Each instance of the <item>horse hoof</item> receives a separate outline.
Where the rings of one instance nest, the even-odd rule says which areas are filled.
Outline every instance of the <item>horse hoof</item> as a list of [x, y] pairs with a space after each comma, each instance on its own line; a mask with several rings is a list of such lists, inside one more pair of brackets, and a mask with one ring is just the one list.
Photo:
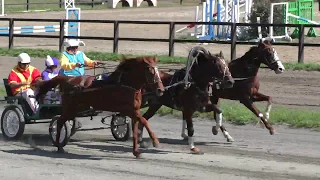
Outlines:
[[138, 151], [134, 151], [133, 154], [136, 158], [141, 158], [141, 153]]
[[232, 138], [227, 138], [227, 142], [234, 142], [234, 139]]
[[216, 126], [212, 126], [212, 131], [213, 135], [217, 135], [218, 133], [218, 129], [217, 131]]
[[65, 153], [65, 150], [62, 148], [58, 148], [57, 152], [60, 153]]
[[199, 150], [201, 149], [195, 147], [191, 149], [192, 154], [204, 154]]
[[149, 148], [149, 144], [147, 142], [143, 141], [141, 142], [140, 143], [140, 148]]
[[274, 135], [275, 131], [274, 128], [270, 128], [269, 131], [270, 135]]
[[184, 141], [188, 140], [188, 136], [184, 134], [182, 134], [181, 137], [182, 137]]
[[153, 142], [153, 146], [156, 148], [160, 148], [160, 142], [158, 140], [157, 142]]

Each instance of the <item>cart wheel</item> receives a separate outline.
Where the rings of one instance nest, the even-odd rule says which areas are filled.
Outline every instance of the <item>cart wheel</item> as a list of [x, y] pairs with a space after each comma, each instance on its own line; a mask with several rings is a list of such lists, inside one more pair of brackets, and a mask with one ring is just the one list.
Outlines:
[[115, 139], [115, 140], [120, 141], [127, 141], [129, 139], [130, 133], [130, 126], [128, 121], [125, 116], [121, 116], [118, 114], [114, 115], [112, 115], [111, 124], [111, 130], [112, 134]]
[[[66, 121], [61, 130], [60, 135], [60, 143], [62, 146], [63, 147], [67, 144], [70, 138], [71, 130], [70, 122]], [[57, 131], [57, 121], [59, 118], [60, 117], [57, 116], [53, 117], [51, 123], [50, 121], [49, 131], [50, 137], [52, 141], [53, 145], [57, 147], [56, 139]]]
[[18, 139], [23, 135], [25, 127], [25, 121], [24, 116], [21, 110], [18, 106], [14, 105], [9, 105], [11, 106], [7, 106], [4, 110], [1, 117], [1, 130], [3, 135], [5, 139], [10, 140]]

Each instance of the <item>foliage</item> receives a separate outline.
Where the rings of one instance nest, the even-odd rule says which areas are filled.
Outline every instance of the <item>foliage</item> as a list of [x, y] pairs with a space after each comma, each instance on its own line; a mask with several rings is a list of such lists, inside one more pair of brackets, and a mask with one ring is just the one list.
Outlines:
[[[318, 117], [320, 116], [320, 112], [316, 111], [299, 109], [295, 108], [291, 108], [275, 105], [274, 106], [270, 113], [270, 118], [269, 122], [272, 124], [280, 124], [287, 125], [291, 127], [304, 128], [320, 128], [320, 120]], [[224, 121], [237, 125], [244, 125], [252, 123], [257, 123], [258, 119], [251, 111], [244, 106], [238, 102], [227, 102], [222, 100], [220, 104], [223, 114]], [[182, 113], [179, 111], [173, 110], [167, 107], [163, 106], [158, 110], [157, 115], [162, 116], [168, 115], [180, 118], [182, 118]], [[194, 118], [209, 119], [213, 119], [213, 113], [202, 113], [196, 112], [193, 116]], [[264, 106], [260, 106], [256, 106], [261, 110], [264, 111]], [[147, 108], [142, 109], [142, 113], [146, 112]]]
[[[257, 17], [260, 17], [260, 23], [263, 24], [267, 24], [269, 23], [270, 13], [270, 9], [271, 3], [284, 2], [281, 0], [258, 0], [260, 1], [255, 1], [252, 7], [251, 14], [249, 18], [251, 23], [257, 23]], [[284, 20], [283, 7], [279, 5], [280, 6], [274, 6], [274, 14], [273, 19], [274, 17], [273, 23], [276, 24], [283, 24]], [[258, 36], [258, 27], [251, 27], [248, 32], [248, 39], [256, 39]], [[275, 36], [279, 34], [279, 35], [284, 34], [284, 27], [273, 27]], [[267, 37], [269, 33], [269, 27], [263, 26], [261, 26], [262, 36], [263, 37]]]

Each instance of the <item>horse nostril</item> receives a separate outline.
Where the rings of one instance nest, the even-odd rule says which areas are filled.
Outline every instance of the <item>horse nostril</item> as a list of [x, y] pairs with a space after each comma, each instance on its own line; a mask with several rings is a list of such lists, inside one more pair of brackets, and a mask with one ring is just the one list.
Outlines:
[[278, 68], [279, 71], [283, 71], [283, 68]]

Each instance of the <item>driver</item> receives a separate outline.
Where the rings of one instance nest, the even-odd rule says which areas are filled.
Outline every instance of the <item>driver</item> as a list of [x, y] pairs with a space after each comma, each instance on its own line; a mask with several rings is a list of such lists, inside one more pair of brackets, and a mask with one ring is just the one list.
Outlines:
[[38, 103], [34, 97], [36, 93], [35, 92], [35, 87], [31, 85], [36, 85], [37, 82], [41, 81], [41, 76], [40, 71], [36, 68], [30, 65], [31, 61], [31, 60], [30, 56], [26, 53], [22, 53], [18, 55], [18, 62], [17, 64], [11, 71], [8, 78], [8, 82], [11, 88], [12, 94], [15, 96], [21, 95], [27, 102], [35, 114], [39, 106]]
[[[85, 71], [83, 65], [87, 65], [88, 66], [93, 67], [99, 63], [88, 58], [82, 51], [78, 51], [78, 47], [81, 46], [85, 46], [85, 44], [83, 41], [79, 41], [74, 39], [68, 39], [64, 44], [66, 47], [66, 51], [63, 52], [60, 58], [60, 65], [61, 67], [59, 75], [63, 76], [80, 76], [85, 75]], [[75, 120], [75, 128], [78, 129], [82, 127], [82, 125], [76, 118]]]
[[85, 73], [83, 65], [87, 65], [88, 66], [93, 67], [99, 63], [90, 59], [81, 51], [78, 51], [78, 47], [81, 46], [85, 46], [84, 42], [73, 39], [68, 39], [64, 44], [66, 47], [66, 51], [63, 52], [60, 58], [60, 67], [61, 65], [60, 75], [65, 76], [80, 76], [85, 75]]

